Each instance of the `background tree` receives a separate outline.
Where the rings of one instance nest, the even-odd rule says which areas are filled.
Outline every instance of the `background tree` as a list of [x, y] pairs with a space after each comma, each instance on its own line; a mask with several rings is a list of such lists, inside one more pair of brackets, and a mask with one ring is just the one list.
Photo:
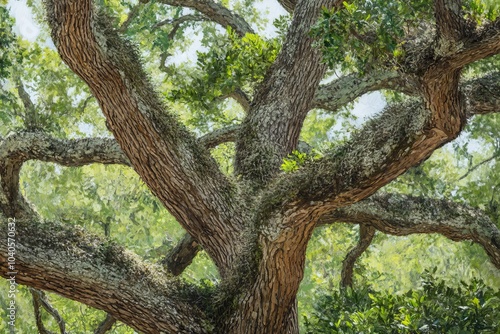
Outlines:
[[[269, 38], [256, 34], [262, 27], [251, 1], [232, 2], [192, 1], [146, 1], [136, 2], [46, 0], [43, 9], [35, 2], [35, 12], [47, 22], [53, 44], [31, 43], [13, 37], [7, 11], [2, 6], [0, 73], [3, 77], [0, 156], [0, 206], [3, 236], [0, 242], [3, 277], [7, 275], [7, 218], [16, 218], [16, 282], [52, 292], [109, 313], [98, 327], [98, 314], [88, 311], [96, 332], [105, 332], [118, 320], [140, 332], [296, 333], [299, 328], [297, 296], [304, 273], [307, 247], [312, 237], [338, 241], [359, 231], [359, 243], [345, 257], [341, 278], [342, 286], [352, 286], [355, 260], [367, 249], [377, 231], [397, 236], [438, 233], [453, 241], [470, 240], [485, 250], [478, 257], [486, 255], [493, 266], [500, 269], [500, 240], [498, 206], [498, 55], [500, 48], [500, 22], [494, 2], [440, 0], [351, 2], [329, 1], [278, 1], [291, 14], [276, 21], [277, 37]], [[340, 113], [361, 95], [375, 90], [389, 90], [386, 109], [348, 135], [329, 131]], [[31, 290], [37, 329], [47, 333], [56, 324], [64, 332], [63, 320], [41, 290]], [[176, 64], [169, 59], [176, 48], [185, 51], [189, 36], [183, 32], [190, 26], [199, 30], [204, 51], [197, 53], [197, 64]], [[205, 267], [211, 260], [216, 272], [200, 283], [178, 277], [202, 248]], [[463, 132], [470, 134], [428, 162], [421, 164], [446, 143], [452, 142]], [[359, 225], [359, 230], [335, 228], [324, 227], [339, 222]], [[498, 272], [481, 263], [492, 282], [498, 282]], [[187, 232], [182, 238], [174, 220]], [[467, 148], [484, 144], [484, 150]], [[447, 166], [454, 159], [458, 168]]]

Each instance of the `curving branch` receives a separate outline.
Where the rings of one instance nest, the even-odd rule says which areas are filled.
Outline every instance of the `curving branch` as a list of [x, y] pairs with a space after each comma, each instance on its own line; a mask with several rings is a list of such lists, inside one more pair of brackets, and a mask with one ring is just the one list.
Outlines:
[[[387, 106], [381, 115], [369, 121], [361, 131], [353, 136], [351, 141], [329, 152], [324, 158], [306, 165], [295, 173], [283, 176], [268, 188], [268, 192], [263, 196], [262, 211], [271, 210], [273, 205], [279, 205], [281, 199], [289, 203], [291, 208], [298, 203], [320, 215], [330, 210], [349, 205], [363, 199], [407, 170], [430, 156], [434, 150], [455, 138], [463, 128], [467, 117], [488, 112], [498, 112], [498, 94], [486, 96], [484, 87], [490, 84], [492, 89], [497, 89], [499, 72], [490, 73], [469, 83], [465, 83], [459, 92], [458, 72], [451, 71], [447, 74], [440, 72], [440, 78], [435, 72], [424, 75], [422, 91], [424, 101], [416, 100]], [[430, 71], [444, 64], [435, 67], [431, 66]]]
[[30, 290], [32, 297], [32, 302], [34, 310], [35, 316], [36, 325], [39, 333], [42, 334], [52, 334], [54, 333], [48, 330], [47, 330], [43, 322], [42, 317], [41, 308], [41, 304], [40, 295], [36, 292], [41, 292], [41, 291], [34, 289], [30, 289]]
[[115, 139], [109, 138], [58, 139], [50, 136], [42, 132], [19, 132], [7, 136], [0, 144], [0, 160], [11, 160], [17, 163], [23, 163], [29, 160], [37, 160], [47, 162], [53, 162], [65, 166], [81, 166], [93, 163], [130, 165], [129, 161], [120, 148]]
[[352, 223], [371, 226], [377, 230], [387, 234], [402, 236], [419, 233], [438, 233], [454, 241], [472, 240], [483, 247], [494, 265], [500, 269], [500, 231], [487, 215], [480, 210], [464, 205], [445, 200], [441, 200], [397, 194], [376, 194], [362, 201], [347, 207], [326, 214], [320, 218], [318, 225], [339, 222]]
[[[63, 296], [102, 310], [140, 332], [145, 333], [178, 333], [182, 332], [197, 333], [207, 333], [208, 321], [195, 303], [191, 304], [179, 292], [187, 288], [184, 283], [163, 273], [159, 267], [144, 263], [136, 256], [109, 242], [86, 232], [77, 226], [67, 226], [55, 223], [20, 220], [15, 221], [16, 238], [16, 272], [15, 279], [17, 283], [57, 293]], [[7, 259], [7, 238], [0, 238], [0, 276], [10, 279]], [[0, 229], [7, 232], [7, 219], [0, 220]], [[154, 321], [144, 321], [144, 314], [149, 314]]]
[[229, 98], [230, 98], [234, 99], [243, 109], [247, 114], [250, 109], [251, 99], [242, 89], [238, 88], [237, 87], [234, 91], [224, 96], [219, 97], [222, 99]]
[[350, 250], [343, 261], [341, 276], [341, 280], [340, 284], [342, 288], [352, 287], [353, 281], [354, 266], [356, 262], [359, 258], [366, 250], [370, 245], [372, 241], [375, 234], [375, 230], [372, 226], [364, 224], [360, 224], [359, 229], [359, 239], [357, 245]]
[[239, 36], [243, 37], [247, 33], [255, 33], [251, 27], [242, 17], [226, 8], [222, 4], [207, 0], [161, 0], [158, 2], [173, 6], [180, 6], [193, 9], [201, 13], [208, 18], [224, 27], [228, 27], [229, 26], [235, 30]]
[[[241, 211], [232, 195], [235, 190], [234, 185], [220, 170], [208, 150], [198, 144], [193, 135], [180, 123], [175, 115], [167, 110], [148, 80], [137, 55], [129, 44], [118, 36], [106, 17], [95, 8], [91, 0], [74, 2], [67, 0], [56, 1], [48, 0], [46, 6], [53, 39], [64, 62], [87, 83], [98, 101], [116, 140], [141, 178], [182, 226], [201, 244], [217, 265], [223, 276], [227, 269], [233, 265], [236, 259], [231, 240], [240, 240], [243, 223], [236, 212]], [[210, 6], [208, 1], [183, 1], [183, 4]]]

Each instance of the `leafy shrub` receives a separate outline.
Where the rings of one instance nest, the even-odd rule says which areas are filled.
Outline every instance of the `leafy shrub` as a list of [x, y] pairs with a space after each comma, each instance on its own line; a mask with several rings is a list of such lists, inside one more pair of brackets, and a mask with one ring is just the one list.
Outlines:
[[474, 280], [470, 283], [461, 282], [460, 286], [450, 287], [444, 281], [435, 279], [432, 272], [426, 272], [422, 276], [422, 287], [416, 290], [411, 290], [401, 295], [388, 293], [383, 291], [374, 291], [369, 287], [336, 291], [320, 297], [315, 305], [313, 314], [305, 319], [305, 327], [308, 333], [500, 333], [500, 292], [486, 286], [479, 280]]

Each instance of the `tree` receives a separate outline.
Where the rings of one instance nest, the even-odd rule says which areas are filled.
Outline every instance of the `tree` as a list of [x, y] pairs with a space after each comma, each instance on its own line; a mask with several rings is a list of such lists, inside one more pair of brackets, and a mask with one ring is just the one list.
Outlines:
[[[63, 62], [84, 81], [99, 105], [113, 138], [70, 139], [52, 123], [51, 113], [64, 119], [64, 109], [38, 111], [16, 70], [11, 70], [10, 80], [16, 84], [18, 98], [23, 102], [22, 129], [3, 137], [0, 146], [0, 210], [2, 214], [1, 264], [2, 276], [9, 279], [7, 230], [15, 219], [15, 282], [56, 293], [109, 313], [108, 322], [115, 318], [143, 333], [297, 333], [298, 327], [296, 295], [303, 276], [306, 247], [316, 227], [341, 221], [360, 225], [360, 244], [345, 258], [343, 284], [352, 285], [352, 265], [370, 243], [376, 230], [388, 234], [439, 233], [455, 241], [470, 240], [482, 246], [493, 264], [500, 269], [500, 234], [492, 214], [462, 203], [377, 191], [431, 156], [434, 151], [457, 138], [469, 119], [499, 111], [499, 72], [483, 60], [500, 53], [500, 22], [493, 4], [453, 0], [348, 2], [332, 0], [302, 1], [278, 1], [292, 15], [284, 33], [273, 41], [259, 38], [244, 16], [228, 9], [222, 2], [178, 0], [142, 1], [132, 6], [124, 19], [116, 19], [118, 4], [92, 1], [46, 0], [44, 5], [52, 39]], [[148, 263], [114, 243], [72, 225], [46, 221], [24, 197], [19, 185], [21, 167], [29, 160], [54, 162], [62, 166], [83, 166], [91, 163], [129, 165], [188, 233], [162, 262], [170, 273]], [[299, 138], [305, 119], [316, 107], [334, 113], [364, 93], [384, 89], [405, 95], [396, 95], [380, 115], [371, 120], [346, 141], [319, 154], [299, 152]], [[199, 118], [209, 130], [214, 110], [229, 97], [238, 102], [245, 113], [241, 121], [197, 137], [185, 127], [152, 83], [140, 58], [161, 55], [160, 69], [169, 82], [178, 84], [168, 98], [191, 102], [191, 108], [199, 108]], [[185, 23], [217, 24], [227, 29], [223, 47], [212, 37], [213, 49], [199, 56], [199, 62], [207, 71], [183, 81], [184, 72], [165, 63], [178, 32]], [[175, 278], [203, 248], [220, 272], [220, 283], [211, 290]], [[170, 33], [154, 31], [153, 49], [140, 55], [133, 43], [140, 45], [141, 28], [133, 23], [151, 11], [155, 7], [172, 16], [155, 23], [155, 28], [171, 25]], [[233, 173], [223, 173], [209, 149], [226, 142], [234, 142]], [[328, 83], [321, 83], [330, 70], [341, 69], [343, 74]], [[468, 77], [463, 73], [474, 63], [494, 70], [478, 70]], [[85, 87], [74, 103], [86, 109]], [[34, 290], [34, 299], [43, 304], [43, 295]], [[220, 36], [221, 31], [212, 30], [212, 36]], [[187, 15], [182, 8], [193, 9]], [[57, 98], [49, 106], [57, 106]]]

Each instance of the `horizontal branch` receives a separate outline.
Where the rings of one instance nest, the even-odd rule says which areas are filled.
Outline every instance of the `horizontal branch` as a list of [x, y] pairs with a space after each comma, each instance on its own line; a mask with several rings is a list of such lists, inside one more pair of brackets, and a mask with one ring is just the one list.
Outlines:
[[205, 147], [210, 149], [215, 147], [223, 143], [230, 142], [234, 142], [236, 139], [241, 127], [240, 125], [231, 125], [221, 129], [215, 130], [203, 136], [198, 139], [201, 145]]
[[319, 225], [336, 222], [342, 222], [369, 225], [384, 233], [393, 235], [402, 236], [419, 233], [438, 233], [454, 241], [470, 240], [481, 245], [485, 250], [493, 264], [500, 269], [500, 231], [487, 215], [480, 210], [465, 205], [447, 201], [396, 194], [376, 194], [362, 201], [347, 207], [329, 213], [322, 216], [318, 223]]
[[[7, 239], [8, 221], [2, 218], [0, 224], [1, 235], [0, 246], [0, 270], [2, 277], [10, 279], [14, 276], [17, 283], [52, 292], [102, 310], [142, 333], [178, 333], [182, 332], [197, 333], [207, 332], [207, 323], [203, 314], [195, 305], [189, 303], [177, 293], [185, 288], [184, 283], [163, 273], [159, 267], [144, 263], [138, 257], [107, 241], [87, 233], [78, 226], [66, 226], [55, 223], [31, 221], [18, 221], [8, 226], [15, 229], [15, 274], [9, 269], [7, 259], [8, 250]], [[145, 314], [155, 321], [144, 321]]]
[[5, 138], [0, 144], [0, 160], [13, 160], [20, 163], [30, 160], [37, 160], [47, 162], [53, 162], [65, 166], [80, 166], [93, 163], [130, 165], [128, 160], [117, 143], [115, 139], [109, 138], [58, 139], [41, 132], [19, 132]]
[[408, 76], [404, 79], [400, 73], [393, 71], [377, 72], [362, 75], [356, 73], [350, 74], [339, 78], [327, 84], [320, 85], [317, 90], [313, 102], [313, 108], [321, 108], [326, 110], [335, 111], [351, 102], [366, 93], [383, 89], [387, 89], [405, 93], [409, 95], [416, 95], [418, 92], [417, 83]]
[[247, 33], [254, 33], [250, 25], [239, 15], [231, 11], [219, 3], [208, 0], [159, 0], [159, 2], [165, 4], [173, 6], [180, 6], [193, 9], [201, 13], [211, 20], [223, 26], [224, 28], [229, 26], [237, 32], [239, 36], [243, 37]]

